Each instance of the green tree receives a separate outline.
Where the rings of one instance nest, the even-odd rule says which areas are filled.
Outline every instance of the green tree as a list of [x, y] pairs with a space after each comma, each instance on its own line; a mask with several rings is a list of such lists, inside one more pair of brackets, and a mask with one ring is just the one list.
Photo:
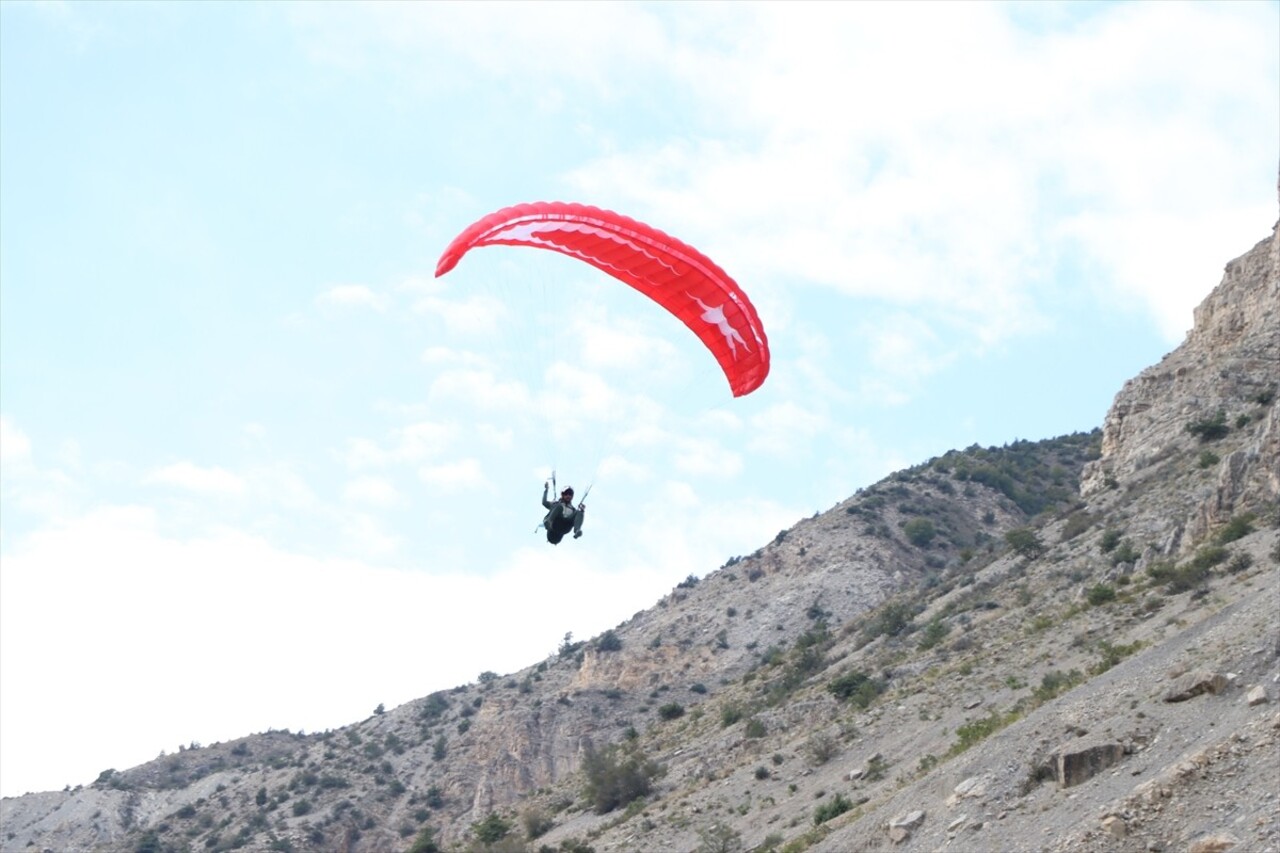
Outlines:
[[903, 531], [908, 541], [913, 545], [923, 548], [929, 545], [937, 533], [932, 521], [925, 518], [914, 518], [903, 524]]
[[1253, 532], [1253, 523], [1257, 517], [1252, 511], [1232, 517], [1224, 528], [1220, 530], [1216, 538], [1218, 544], [1226, 544], [1237, 540]]
[[827, 690], [839, 699], [850, 701], [862, 708], [867, 708], [875, 698], [883, 691], [884, 687], [882, 683], [861, 671], [855, 670], [844, 674], [828, 683]]
[[584, 785], [583, 793], [597, 814], [604, 814], [614, 809], [628, 805], [633, 801], [648, 794], [652, 788], [652, 782], [661, 772], [661, 767], [649, 759], [635, 745], [621, 746], [614, 744], [602, 750], [588, 749], [583, 759]]
[[496, 813], [491, 813], [482, 820], [471, 825], [472, 832], [480, 842], [487, 844], [491, 844], [503, 839], [510, 831], [512, 825]]
[[1222, 438], [1230, 431], [1226, 423], [1226, 414], [1224, 410], [1218, 410], [1213, 417], [1187, 424], [1185, 428], [1188, 433], [1197, 437], [1202, 443]]
[[936, 646], [946, 637], [950, 630], [950, 625], [938, 617], [934, 617], [926, 626], [922, 633], [923, 635], [918, 645], [920, 650], [928, 650]]
[[407, 853], [444, 853], [443, 849], [438, 845], [434, 839], [434, 830], [430, 827], [424, 827], [418, 835]]
[[672, 702], [663, 705], [658, 708], [658, 714], [664, 720], [671, 720], [679, 718], [684, 714], [685, 710], [683, 706], [676, 702]]
[[1089, 603], [1094, 606], [1099, 606], [1109, 602], [1115, 600], [1116, 594], [1114, 587], [1104, 584], [1097, 584], [1087, 590], [1086, 597]]
[[838, 792], [831, 800], [815, 809], [813, 819], [814, 825], [819, 825], [831, 819], [852, 809], [854, 804]]
[[1018, 555], [1031, 559], [1039, 556], [1044, 550], [1044, 545], [1034, 530], [1026, 526], [1008, 531], [1005, 535], [1006, 542]]
[[163, 853], [164, 848], [157, 834], [154, 830], [149, 830], [140, 839], [137, 845], [134, 849], [134, 853]]

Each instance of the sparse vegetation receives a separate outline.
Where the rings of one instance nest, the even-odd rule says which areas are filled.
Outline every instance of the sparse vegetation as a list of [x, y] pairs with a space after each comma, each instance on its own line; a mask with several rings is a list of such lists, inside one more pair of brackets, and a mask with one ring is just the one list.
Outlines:
[[524, 810], [521, 814], [521, 822], [524, 828], [526, 838], [531, 841], [543, 835], [555, 825], [553, 819], [538, 807], [531, 807]]
[[811, 763], [816, 767], [826, 763], [837, 755], [839, 751], [838, 745], [834, 738], [823, 732], [816, 732], [807, 739], [805, 746], [805, 751]]
[[863, 628], [863, 635], [868, 641], [882, 635], [896, 636], [902, 632], [910, 625], [915, 613], [915, 609], [905, 601], [895, 600], [884, 605], [875, 611], [866, 621]]
[[[627, 681], [609, 681], [621, 660], [605, 660], [601, 680], [577, 679], [552, 653], [532, 675], [481, 673], [477, 683], [437, 694], [338, 732], [315, 736], [312, 745], [273, 763], [256, 741], [166, 764], [166, 774], [189, 781], [193, 766], [237, 756], [253, 786], [219, 792], [166, 816], [167, 828], [134, 829], [121, 850], [333, 849], [361, 838], [411, 853], [441, 853], [443, 836], [458, 853], [591, 853], [596, 846], [726, 853], [744, 850], [736, 816], [750, 815], [752, 851], [809, 849], [850, 822], [832, 820], [864, 805], [878, 811], [906, 785], [934, 771], [940, 792], [1016, 742], [1025, 792], [1053, 777], [1042, 751], [1074, 730], [1039, 725], [1037, 749], [1025, 732], [1009, 732], [1009, 743], [983, 743], [1012, 722], [1133, 656], [1148, 642], [1198, 619], [1197, 601], [1170, 595], [1195, 588], [1214, 608], [1255, 592], [1263, 571], [1245, 573], [1280, 514], [1268, 505], [1232, 518], [1200, 539], [1201, 549], [1179, 563], [1158, 558], [1170, 540], [1148, 514], [1130, 510], [1127, 495], [1156, 492], [1166, 475], [1205, 489], [1207, 477], [1187, 469], [1186, 460], [1215, 455], [1184, 440], [1175, 465], [1149, 471], [1102, 501], [1059, 502], [1054, 489], [1070, 490], [1079, 468], [1027, 463], [1037, 475], [1014, 477], [989, 451], [932, 465], [916, 481], [898, 474], [822, 519], [847, 531], [846, 557], [821, 540], [821, 529], [776, 538], [782, 548], [755, 553], [736, 571], [705, 579], [699, 593], [670, 595], [652, 612], [584, 644], [565, 634], [558, 658], [621, 650], [624, 641], [657, 651], [628, 660]], [[519, 792], [523, 811], [487, 812], [460, 789], [446, 811], [443, 792], [480, 741], [493, 736], [490, 713], [475, 714], [484, 701], [493, 715], [511, 708], [541, 727], [585, 733], [578, 777]], [[876, 589], [847, 572], [848, 585], [786, 587], [791, 575], [845, 562], [898, 573]], [[1160, 693], [1145, 687], [1124, 700], [1145, 722], [1114, 737], [1148, 737]], [[580, 810], [596, 812], [584, 839], [544, 839], [583, 819]], [[974, 502], [961, 515], [932, 500], [964, 490]], [[96, 785], [125, 788], [141, 777], [104, 770]], [[1008, 492], [1046, 507], [1036, 518], [1023, 515]], [[673, 784], [654, 785], [666, 770], [645, 752], [672, 760]], [[886, 537], [876, 542], [856, 538], [871, 520]], [[770, 579], [767, 589], [746, 587], [751, 571]], [[1070, 796], [1037, 799], [1036, 809], [1053, 809]], [[1141, 560], [1146, 573], [1106, 568]], [[1088, 685], [1075, 702], [1093, 702], [1099, 685]], [[803, 539], [816, 559], [796, 561]], [[889, 729], [903, 738], [887, 748], [882, 738]], [[1261, 536], [1228, 550], [1262, 526]], [[857, 773], [848, 772], [853, 757], [864, 761]], [[947, 761], [978, 745], [961, 763]], [[1163, 606], [1169, 619], [1148, 618]], [[780, 831], [758, 837], [773, 822]]]
[[1135, 641], [1131, 643], [1115, 645], [1107, 641], [1101, 641], [1098, 647], [1100, 659], [1090, 670], [1093, 675], [1101, 674], [1114, 666], [1127, 657], [1131, 655], [1143, 646], [1142, 641]]
[[851, 702], [861, 708], [867, 708], [884, 689], [884, 684], [861, 671], [854, 670], [844, 674], [828, 683], [827, 690], [837, 698]]
[[474, 836], [481, 842], [485, 844], [492, 844], [504, 838], [511, 831], [511, 824], [496, 813], [490, 813], [482, 820], [471, 825], [471, 830]]
[[596, 813], [604, 814], [620, 807], [624, 807], [650, 792], [653, 780], [661, 774], [660, 766], [648, 758], [634, 744], [624, 745], [612, 744], [601, 750], [588, 749], [583, 758], [584, 796]]
[[1062, 532], [1062, 541], [1068, 541], [1080, 535], [1092, 527], [1096, 520], [1090, 513], [1083, 511], [1077, 511], [1068, 516]]
[[742, 849], [742, 845], [740, 833], [725, 823], [719, 822], [699, 830], [699, 843], [695, 853], [737, 853]]
[[1225, 411], [1220, 409], [1212, 417], [1189, 423], [1185, 427], [1186, 432], [1196, 437], [1202, 442], [1217, 440], [1227, 435], [1230, 429], [1227, 425]]
[[1034, 559], [1044, 552], [1044, 545], [1035, 531], [1025, 526], [1008, 531], [1005, 535], [1005, 541], [1016, 554], [1028, 559]]
[[1252, 533], [1254, 529], [1253, 524], [1257, 517], [1256, 513], [1248, 512], [1232, 517], [1227, 524], [1217, 533], [1216, 542], [1224, 545], [1242, 538]]
[[939, 617], [935, 617], [924, 627], [918, 647], [922, 651], [931, 649], [940, 643], [950, 632], [950, 625]]
[[424, 827], [416, 837], [413, 843], [408, 849], [407, 853], [443, 853], [443, 849], [437, 844], [434, 838], [434, 830], [430, 827]]
[[1192, 589], [1208, 580], [1212, 567], [1226, 560], [1230, 553], [1221, 546], [1214, 545], [1201, 548], [1194, 557], [1179, 566], [1166, 561], [1156, 563], [1148, 567], [1147, 571], [1150, 577], [1158, 583], [1163, 583], [1167, 592], [1174, 594]]
[[913, 518], [903, 524], [903, 532], [908, 542], [917, 547], [923, 548], [928, 546], [936, 535], [936, 530], [932, 522], [925, 518]]
[[870, 782], [879, 781], [885, 778], [887, 772], [890, 764], [878, 753], [871, 756], [867, 763], [862, 779]]
[[1116, 565], [1135, 562], [1140, 558], [1141, 554], [1132, 544], [1129, 540], [1125, 539], [1120, 542], [1118, 546], [1111, 551], [1110, 556], [1111, 565]]
[[1032, 692], [1038, 703], [1047, 702], [1061, 693], [1065, 693], [1085, 679], [1078, 669], [1067, 672], [1062, 672], [1058, 670], [1050, 670], [1043, 675], [1039, 684]]
[[1086, 590], [1086, 598], [1090, 605], [1095, 606], [1100, 606], [1115, 600], [1116, 596], [1116, 591], [1114, 587], [1106, 584], [1097, 584]]
[[963, 724], [956, 729], [956, 735], [957, 739], [947, 753], [948, 757], [952, 757], [961, 753], [1008, 725], [1018, 718], [1019, 714], [1015, 712], [1003, 714], [993, 711], [985, 717]]
[[821, 805], [814, 809], [813, 821], [815, 825], [819, 825], [852, 809], [854, 804], [838, 792], [834, 797]]
[[622, 650], [622, 642], [614, 630], [610, 629], [606, 631], [596, 640], [595, 645], [596, 650], [600, 652], [610, 652]]
[[658, 708], [658, 714], [661, 719], [666, 720], [674, 720], [684, 715], [685, 711], [684, 707], [680, 704], [676, 702], [672, 702], [663, 705]]

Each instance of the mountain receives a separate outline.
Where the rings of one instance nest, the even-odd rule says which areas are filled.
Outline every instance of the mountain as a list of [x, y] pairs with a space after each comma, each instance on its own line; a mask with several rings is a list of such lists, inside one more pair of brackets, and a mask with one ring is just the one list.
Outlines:
[[2, 851], [609, 851], [1171, 851], [1280, 850], [1280, 345], [1280, 224], [1270, 237], [1230, 264], [1180, 347], [1124, 385], [1099, 430], [1042, 441], [954, 451], [886, 478], [700, 578], [692, 577], [618, 627], [506, 676], [493, 673], [320, 735], [272, 731], [180, 752], [63, 792], [32, 794], [0, 801]]

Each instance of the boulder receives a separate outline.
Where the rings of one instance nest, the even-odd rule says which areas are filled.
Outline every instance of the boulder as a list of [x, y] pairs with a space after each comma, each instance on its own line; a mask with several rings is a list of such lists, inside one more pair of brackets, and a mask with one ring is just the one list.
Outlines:
[[1124, 746], [1114, 741], [1089, 745], [1078, 745], [1074, 744], [1061, 748], [1056, 755], [1056, 770], [1057, 780], [1061, 788], [1071, 787], [1083, 783], [1097, 774], [1121, 761], [1124, 756]]
[[1229, 682], [1226, 676], [1221, 673], [1204, 670], [1198, 670], [1186, 674], [1177, 679], [1164, 696], [1164, 702], [1178, 702], [1185, 701], [1205, 693], [1220, 694], [1225, 690]]

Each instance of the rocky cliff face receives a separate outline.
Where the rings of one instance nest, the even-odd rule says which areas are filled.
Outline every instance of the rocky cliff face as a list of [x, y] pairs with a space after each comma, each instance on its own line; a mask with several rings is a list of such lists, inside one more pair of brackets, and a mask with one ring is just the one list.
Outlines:
[[167, 756], [74, 790], [0, 801], [0, 849], [6, 851], [516, 851], [967, 850], [1280, 850], [1280, 717], [1275, 711], [1280, 674], [1280, 232], [1228, 266], [1222, 283], [1195, 312], [1195, 327], [1177, 350], [1123, 387], [1100, 432], [951, 453], [891, 476], [700, 579], [691, 579], [604, 636], [573, 644], [520, 672], [436, 693], [333, 732], [311, 735], [272, 732]]
[[1103, 426], [1102, 458], [1087, 466], [1080, 486], [1083, 497], [1096, 496], [1107, 488], [1138, 483], [1164, 459], [1204, 444], [1205, 432], [1216, 428], [1243, 434], [1241, 445], [1216, 463], [1216, 480], [1209, 489], [1197, 489], [1191, 496], [1193, 505], [1179, 510], [1180, 517], [1162, 548], [1175, 554], [1201, 538], [1212, 527], [1225, 521], [1242, 502], [1265, 502], [1280, 499], [1280, 391], [1280, 223], [1270, 239], [1259, 242], [1252, 250], [1227, 265], [1221, 284], [1194, 310], [1194, 326], [1184, 343], [1158, 363], [1127, 382], [1117, 396]]

